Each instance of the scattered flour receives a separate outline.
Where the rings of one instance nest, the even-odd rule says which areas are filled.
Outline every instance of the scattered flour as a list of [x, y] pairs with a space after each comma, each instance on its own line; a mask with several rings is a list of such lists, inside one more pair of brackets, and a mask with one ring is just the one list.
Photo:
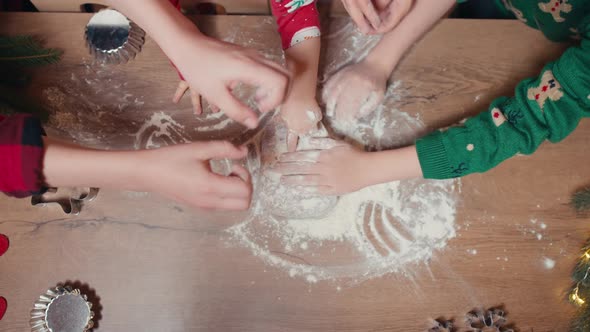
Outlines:
[[[234, 240], [249, 249], [265, 263], [285, 271], [291, 278], [299, 277], [311, 283], [327, 280], [347, 279], [352, 282], [358, 282], [390, 273], [407, 273], [414, 266], [428, 263], [436, 251], [443, 249], [451, 238], [455, 237], [455, 218], [459, 180], [443, 181], [412, 180], [375, 185], [341, 197], [328, 214], [319, 218], [297, 219], [287, 216], [280, 217], [272, 214], [267, 203], [270, 198], [264, 190], [259, 190], [261, 169], [251, 170], [255, 179], [255, 195], [250, 216], [242, 223], [228, 229]], [[398, 98], [395, 87], [400, 87], [401, 83], [397, 82], [389, 89], [383, 106], [354, 125], [334, 124], [340, 134], [369, 148], [376, 149], [382, 147], [398, 146], [414, 140], [423, 128], [422, 123], [409, 115], [392, 108], [391, 104]], [[283, 196], [284, 200], [294, 202], [293, 196]]]
[[[241, 244], [268, 265], [283, 271], [291, 277], [314, 283], [324, 280], [346, 280], [352, 283], [359, 282], [391, 273], [411, 274], [413, 268], [426, 264], [432, 259], [436, 252], [445, 248], [449, 240], [456, 236], [455, 219], [460, 180], [436, 181], [412, 180], [380, 184], [340, 197], [336, 205], [324, 216], [318, 218], [296, 219], [287, 216], [279, 217], [270, 213], [268, 205], [269, 196], [260, 190], [260, 174], [266, 162], [248, 162], [252, 165], [262, 165], [257, 169], [252, 169], [255, 191], [250, 215], [241, 223], [228, 229], [232, 239], [231, 244]], [[340, 123], [333, 119], [327, 119], [326, 125], [345, 139], [355, 142], [371, 150], [377, 150], [402, 146], [412, 142], [426, 131], [420, 119], [396, 109], [396, 104], [403, 95], [402, 83], [398, 81], [388, 87], [384, 101], [376, 111], [354, 122]], [[361, 60], [378, 41], [378, 37], [361, 35], [352, 23], [331, 27], [333, 32], [325, 36], [322, 45], [327, 47], [324, 59], [330, 59], [323, 64], [322, 81], [346, 65]], [[292, 196], [285, 196], [281, 199], [294, 201]], [[328, 47], [333, 43], [340, 47]]]
[[[324, 47], [327, 61], [323, 66], [324, 70], [322, 82], [325, 82], [328, 78], [347, 65], [360, 61], [366, 57], [369, 53], [377, 44], [381, 37], [377, 35], [365, 36], [358, 30], [353, 22], [349, 21], [341, 21], [330, 27], [331, 31], [322, 38], [322, 47]], [[336, 48], [334, 45], [338, 45]]]
[[152, 113], [152, 116], [147, 120], [144, 123], [135, 135], [135, 147], [138, 149], [150, 149], [181, 143], [187, 143], [190, 141], [186, 139], [185, 127], [163, 112]]
[[[254, 180], [255, 194], [250, 215], [241, 223], [228, 229], [236, 243], [248, 248], [266, 264], [280, 269], [293, 278], [300, 278], [310, 283], [328, 280], [347, 279], [358, 282], [391, 273], [406, 273], [413, 267], [428, 263], [438, 251], [445, 248], [449, 240], [456, 236], [455, 217], [460, 180], [440, 181], [414, 180], [388, 183], [370, 187], [342, 197], [325, 215], [315, 219], [293, 219], [288, 216], [278, 217], [269, 213], [264, 194], [260, 189], [260, 160], [250, 162]], [[103, 122], [103, 110], [121, 112], [130, 107], [141, 108], [144, 104], [142, 97], [124, 93], [126, 83], [111, 85], [117, 74], [100, 67], [86, 65], [86, 77], [70, 76], [74, 85], [86, 85], [83, 94], [73, 95], [70, 91], [60, 94], [48, 91], [55, 109], [61, 110], [71, 100], [83, 100], [85, 109], [93, 111], [86, 115], [68, 104], [65, 108], [79, 113], [61, 113], [55, 124], [68, 131], [76, 131], [73, 125], [84, 127], [90, 118]], [[384, 103], [374, 112], [354, 123], [346, 124], [328, 121], [329, 125], [341, 135], [372, 150], [401, 146], [410, 142], [423, 133], [425, 128], [419, 119], [394, 108], [402, 93], [400, 81], [389, 86]], [[330, 47], [325, 58], [331, 60], [323, 65], [324, 70], [321, 76], [325, 78], [348, 64], [362, 59], [377, 43], [378, 37], [361, 35], [351, 22], [338, 27], [325, 37], [324, 45], [337, 44], [345, 47]], [[156, 112], [149, 116], [133, 136], [135, 148], [152, 148], [189, 141], [188, 129], [163, 112]], [[221, 113], [210, 113], [200, 118], [203, 126], [194, 127], [194, 131], [209, 132], [227, 130], [233, 123]], [[111, 104], [98, 106], [92, 102], [94, 94], [102, 100], [112, 100]], [[115, 122], [119, 120], [115, 114], [112, 118], [113, 135], [118, 131]], [[304, 208], [313, 211], [316, 207], [305, 204]], [[262, 158], [259, 152], [250, 158]], [[313, 205], [314, 199], [310, 199], [309, 204]], [[251, 92], [243, 91], [251, 96]]]
[[543, 264], [545, 268], [549, 270], [554, 268], [556, 263], [554, 260], [547, 257], [543, 257]]
[[[304, 219], [325, 217], [334, 207], [338, 201], [338, 197], [332, 196], [320, 196], [316, 193], [303, 190], [294, 186], [289, 186], [283, 185], [280, 181], [280, 175], [272, 170], [278, 156], [283, 153], [287, 153], [287, 138], [288, 130], [282, 122], [278, 121], [273, 121], [266, 129], [261, 139], [260, 152], [263, 166], [259, 176], [261, 199], [266, 206], [269, 213], [276, 217], [296, 219]], [[310, 148], [309, 139], [312, 137], [300, 137], [298, 148]], [[320, 137], [325, 137], [329, 134], [324, 130], [317, 133]], [[310, 152], [308, 156], [315, 157], [320, 155], [316, 152]]]
[[545, 234], [543, 234], [543, 231], [546, 230], [547, 226], [544, 222], [540, 222], [539, 220], [535, 218], [531, 218], [529, 222], [537, 228], [525, 229], [524, 229], [523, 233], [525, 234], [529, 233], [533, 235], [536, 239], [540, 241], [544, 238]]

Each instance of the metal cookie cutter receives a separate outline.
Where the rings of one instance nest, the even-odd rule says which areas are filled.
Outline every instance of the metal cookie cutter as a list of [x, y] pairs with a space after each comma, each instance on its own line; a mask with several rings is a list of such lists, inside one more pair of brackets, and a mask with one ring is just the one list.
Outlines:
[[31, 199], [32, 206], [50, 204], [56, 204], [60, 205], [65, 214], [78, 215], [86, 202], [90, 202], [97, 197], [100, 188], [91, 188], [84, 189], [82, 192], [75, 190], [63, 195], [58, 195], [58, 188], [49, 188], [44, 194], [38, 195], [33, 195]]
[[145, 32], [139, 26], [117, 11], [113, 9], [103, 9], [94, 15], [86, 26], [85, 34], [86, 42], [90, 52], [100, 63], [109, 64], [122, 64], [126, 63], [135, 57], [141, 50], [145, 42]]
[[50, 332], [54, 331], [67, 332], [83, 332], [90, 331], [94, 326], [93, 320], [95, 314], [92, 310], [93, 305], [88, 300], [87, 296], [78, 289], [73, 289], [68, 286], [62, 287], [58, 287], [48, 289], [45, 294], [41, 295], [35, 303], [30, 315], [30, 324], [32, 332]]

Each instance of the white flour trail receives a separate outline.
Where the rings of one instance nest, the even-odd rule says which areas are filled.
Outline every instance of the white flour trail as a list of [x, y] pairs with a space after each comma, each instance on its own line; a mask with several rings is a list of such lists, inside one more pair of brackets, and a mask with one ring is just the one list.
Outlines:
[[185, 127], [177, 122], [171, 117], [163, 112], [153, 113], [150, 119], [146, 120], [142, 126], [135, 135], [135, 145], [136, 149], [151, 149], [181, 143], [190, 143], [185, 133]]

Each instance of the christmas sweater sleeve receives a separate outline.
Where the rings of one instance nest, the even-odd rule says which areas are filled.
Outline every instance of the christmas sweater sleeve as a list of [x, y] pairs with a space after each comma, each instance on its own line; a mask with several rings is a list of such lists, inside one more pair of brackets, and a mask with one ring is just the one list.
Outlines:
[[571, 47], [556, 61], [545, 66], [538, 77], [524, 80], [517, 87], [513, 98], [502, 97], [494, 101], [487, 111], [467, 120], [464, 124], [435, 132], [417, 141], [416, 147], [424, 178], [442, 179], [458, 177], [477, 172], [485, 172], [516, 154], [531, 154], [546, 140], [555, 143], [561, 141], [575, 129], [582, 118], [590, 116], [590, 17], [580, 30], [582, 40], [579, 46]]
[[21, 198], [29, 196], [41, 192], [43, 187], [43, 164], [44, 150], [42, 137], [43, 131], [39, 120], [29, 115], [17, 115], [6, 117], [0, 115], [0, 191], [10, 196]]
[[282, 43], [283, 51], [299, 43], [308, 39], [315, 38], [320, 36], [320, 28], [319, 15], [316, 7], [315, 0], [270, 0], [272, 12], [276, 20]]

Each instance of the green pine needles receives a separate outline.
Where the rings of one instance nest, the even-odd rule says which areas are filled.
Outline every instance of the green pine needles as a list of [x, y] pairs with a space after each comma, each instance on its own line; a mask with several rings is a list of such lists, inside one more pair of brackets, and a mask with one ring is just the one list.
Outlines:
[[32, 36], [26, 35], [21, 35], [17, 36], [0, 36], [0, 68], [9, 68], [15, 66], [21, 67], [46, 65], [55, 63], [59, 61], [63, 52], [60, 50], [49, 48], [44, 48], [39, 41]]
[[574, 194], [571, 200], [571, 203], [574, 209], [578, 212], [585, 212], [590, 211], [590, 187], [582, 190]]
[[61, 58], [63, 51], [50, 48], [44, 48], [41, 42], [32, 36], [28, 35], [20, 35], [16, 36], [0, 36], [0, 114], [25, 113], [30, 113], [44, 120], [49, 116], [42, 104], [34, 100], [27, 96], [24, 90], [30, 81], [30, 73], [25, 69], [28, 67], [35, 67], [52, 64], [58, 62]]
[[[590, 332], [590, 239], [580, 251], [579, 260], [572, 273], [572, 279], [574, 283], [570, 290], [568, 300], [578, 308], [576, 315], [570, 326], [570, 332]], [[571, 205], [578, 213], [590, 211], [590, 187], [577, 192], [572, 196]]]
[[586, 332], [590, 331], [590, 310], [589, 306], [590, 296], [590, 241], [582, 248], [579, 260], [572, 274], [572, 279], [575, 283], [570, 290], [568, 298], [571, 303], [578, 307], [578, 310], [570, 327], [570, 332]]

